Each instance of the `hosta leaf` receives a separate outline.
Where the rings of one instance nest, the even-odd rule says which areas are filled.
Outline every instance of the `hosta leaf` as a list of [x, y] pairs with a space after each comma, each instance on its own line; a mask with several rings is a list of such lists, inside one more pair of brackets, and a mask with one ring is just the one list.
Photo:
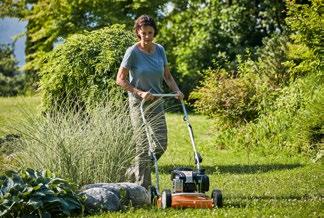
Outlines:
[[67, 182], [63, 179], [59, 178], [55, 178], [51, 180], [48, 184], [55, 185], [63, 183], [65, 183]]
[[34, 196], [37, 197], [44, 197], [47, 195], [43, 192], [39, 191], [32, 194], [33, 198]]
[[39, 184], [33, 187], [34, 192], [35, 191], [40, 189], [43, 185], [42, 183]]
[[42, 189], [38, 191], [35, 193], [40, 193], [40, 192], [46, 195], [51, 196], [55, 195], [55, 192], [53, 190], [47, 189]]
[[36, 178], [35, 171], [33, 169], [27, 168], [25, 172], [26, 172], [26, 175], [30, 176], [28, 177]]
[[33, 191], [33, 187], [25, 187], [25, 190], [24, 188], [23, 193], [24, 195], [29, 194]]
[[17, 173], [13, 171], [8, 171], [2, 179], [0, 194], [0, 211], [4, 216], [9, 214], [13, 216], [35, 215], [36, 211], [39, 211], [39, 215], [44, 214], [44, 210], [47, 214], [64, 215], [71, 215], [71, 211], [79, 211], [82, 206], [79, 201], [80, 197], [74, 193], [71, 185], [66, 181], [60, 178], [51, 178], [51, 173], [44, 171], [36, 171], [28, 168], [27, 170]]
[[69, 210], [81, 209], [82, 205], [81, 205], [80, 201], [79, 201], [74, 198], [67, 197], [66, 199], [65, 197], [65, 201], [66, 201], [69, 208]]
[[2, 194], [5, 194], [10, 191], [10, 189], [14, 186], [14, 182], [13, 181], [9, 176], [2, 187], [2, 190], [0, 190], [4, 193]]
[[43, 207], [43, 202], [41, 200], [34, 198], [32, 199], [31, 199], [26, 203], [31, 206], [35, 209], [38, 209]]

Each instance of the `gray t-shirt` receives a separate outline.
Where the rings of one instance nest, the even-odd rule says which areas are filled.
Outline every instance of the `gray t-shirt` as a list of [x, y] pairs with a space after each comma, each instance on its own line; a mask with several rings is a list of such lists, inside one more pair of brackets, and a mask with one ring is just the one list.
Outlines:
[[150, 54], [140, 50], [136, 44], [132, 46], [127, 49], [122, 62], [120, 66], [129, 69], [129, 74], [130, 84], [139, 89], [143, 91], [149, 91], [152, 93], [163, 93], [162, 87], [162, 83], [163, 79], [164, 69], [167, 64], [167, 60], [163, 46], [155, 43], [155, 48], [154, 52]]

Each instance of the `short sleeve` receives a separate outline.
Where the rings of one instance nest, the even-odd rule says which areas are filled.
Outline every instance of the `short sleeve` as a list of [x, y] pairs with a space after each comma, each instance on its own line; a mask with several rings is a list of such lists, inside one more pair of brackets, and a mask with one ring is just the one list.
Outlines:
[[126, 51], [124, 55], [123, 59], [121, 63], [121, 67], [123, 67], [127, 69], [131, 69], [133, 61], [132, 49], [133, 51], [132, 47], [129, 47]]
[[164, 47], [160, 45], [159, 47], [161, 48], [162, 57], [164, 64], [164, 66], [168, 65], [168, 63], [165, 51]]

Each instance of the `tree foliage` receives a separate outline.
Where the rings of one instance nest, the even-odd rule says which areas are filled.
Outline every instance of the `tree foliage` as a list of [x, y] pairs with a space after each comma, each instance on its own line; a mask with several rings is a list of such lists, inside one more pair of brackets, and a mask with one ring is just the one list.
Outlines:
[[14, 55], [14, 50], [12, 46], [5, 44], [0, 44], [0, 96], [14, 96], [22, 92], [24, 88], [24, 76], [20, 73], [18, 68], [17, 61]]
[[247, 48], [253, 49], [258, 46], [261, 46], [263, 38], [270, 35], [275, 32], [281, 32], [283, 29], [283, 18], [285, 17], [283, 1], [228, 1], [211, 0], [207, 1], [198, 0], [194, 1], [186, 1], [175, 3], [174, 8], [166, 17], [162, 22], [160, 40], [166, 44], [167, 49], [172, 68], [177, 73], [183, 89], [188, 93], [196, 86], [204, 71], [209, 67], [217, 66], [224, 67], [231, 69], [235, 68], [235, 59], [237, 54], [244, 54]]

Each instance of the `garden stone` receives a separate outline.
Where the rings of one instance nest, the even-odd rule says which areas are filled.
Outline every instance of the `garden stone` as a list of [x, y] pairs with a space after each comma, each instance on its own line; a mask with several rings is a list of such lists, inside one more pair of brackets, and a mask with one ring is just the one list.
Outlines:
[[104, 189], [115, 194], [120, 200], [123, 206], [129, 205], [130, 204], [133, 206], [138, 207], [142, 207], [151, 203], [148, 191], [143, 187], [134, 183], [129, 183], [126, 182], [122, 183], [99, 183], [86, 185], [81, 188], [81, 191], [90, 190], [94, 188], [99, 188]]
[[91, 213], [91, 212], [102, 211], [118, 211], [121, 207], [120, 200], [118, 196], [112, 192], [105, 188], [97, 187], [92, 187], [94, 188], [87, 189], [81, 192], [81, 194], [85, 194], [87, 198], [86, 197], [85, 206], [87, 211]]

